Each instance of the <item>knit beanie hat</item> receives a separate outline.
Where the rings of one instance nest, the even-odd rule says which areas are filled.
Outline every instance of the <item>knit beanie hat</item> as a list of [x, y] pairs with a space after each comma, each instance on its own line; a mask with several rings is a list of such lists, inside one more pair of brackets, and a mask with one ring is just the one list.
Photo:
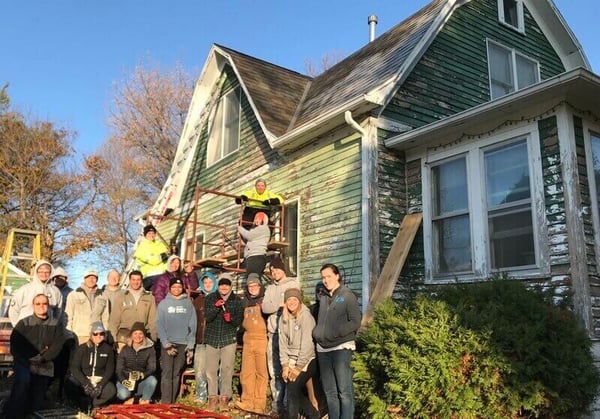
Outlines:
[[219, 279], [218, 284], [219, 286], [223, 285], [227, 285], [231, 286], [232, 284], [231, 280], [227, 277], [223, 277]]
[[170, 289], [173, 285], [178, 284], [182, 286], [183, 286], [183, 284], [182, 280], [178, 277], [174, 277], [169, 280], [169, 287]]
[[294, 288], [290, 288], [285, 291], [284, 296], [284, 301], [288, 301], [288, 298], [295, 297], [301, 302], [302, 302], [302, 292], [300, 289]]
[[134, 334], [132, 333], [136, 331], [142, 331], [145, 335], [146, 330], [144, 324], [141, 322], [135, 322], [130, 329], [130, 334]]
[[149, 224], [145, 226], [143, 230], [143, 234], [145, 237], [147, 233], [151, 231], [155, 232], [156, 234], [156, 229], [153, 225]]
[[280, 257], [275, 257], [271, 260], [270, 264], [270, 268], [276, 268], [285, 271], [285, 266], [283, 262]]
[[249, 285], [253, 283], [259, 284], [260, 286], [260, 276], [256, 273], [250, 273], [247, 278], [247, 285]]
[[106, 332], [106, 331], [101, 321], [96, 321], [91, 324], [91, 330], [90, 334], [92, 334], [96, 332]]

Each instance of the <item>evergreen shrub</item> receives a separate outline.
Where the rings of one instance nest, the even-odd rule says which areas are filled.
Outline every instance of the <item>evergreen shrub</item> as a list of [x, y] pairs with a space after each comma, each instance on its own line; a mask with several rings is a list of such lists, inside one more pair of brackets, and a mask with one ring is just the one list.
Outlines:
[[521, 282], [509, 280], [494, 280], [475, 284], [446, 286], [429, 295], [419, 295], [412, 301], [400, 304], [388, 300], [376, 307], [374, 321], [360, 334], [354, 362], [358, 417], [379, 418], [522, 418], [528, 417], [573, 418], [582, 415], [593, 400], [598, 387], [599, 377], [590, 352], [590, 340], [570, 311], [553, 304], [551, 297], [540, 291], [529, 289]]

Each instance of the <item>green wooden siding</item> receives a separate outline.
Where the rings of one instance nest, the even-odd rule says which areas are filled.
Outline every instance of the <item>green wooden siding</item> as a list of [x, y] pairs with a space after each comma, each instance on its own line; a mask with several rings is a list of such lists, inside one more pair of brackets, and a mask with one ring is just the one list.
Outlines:
[[382, 114], [414, 127], [422, 126], [490, 100], [487, 60], [487, 48], [486, 39], [491, 39], [509, 48], [513, 48], [530, 58], [540, 62], [540, 74], [542, 80], [563, 72], [564, 68], [560, 60], [525, 7], [525, 22], [526, 34], [523, 35], [499, 23], [495, 2], [480, 0], [469, 2], [456, 10]]
[[[267, 179], [269, 189], [280, 193], [286, 201], [299, 199], [299, 269], [298, 276], [308, 296], [313, 299], [314, 285], [321, 279], [319, 270], [323, 263], [330, 262], [344, 266], [350, 288], [360, 293], [362, 287], [361, 268], [361, 175], [360, 138], [355, 135], [351, 136], [342, 132], [328, 135], [293, 154], [281, 155], [271, 149], [245, 95], [242, 95], [240, 146], [238, 150], [210, 167], [206, 167], [206, 146], [208, 139], [208, 127], [198, 127], [201, 134], [193, 164], [184, 189], [182, 204], [194, 202], [195, 185], [235, 195], [252, 187], [256, 178], [263, 177]], [[234, 239], [240, 209], [231, 198], [205, 194], [200, 201], [197, 212], [199, 221], [225, 225], [228, 239]], [[239, 85], [231, 68], [226, 67], [222, 75], [222, 94]], [[206, 238], [216, 234], [212, 228], [199, 226], [197, 231], [202, 231]], [[219, 250], [213, 247], [209, 254], [214, 254]]]

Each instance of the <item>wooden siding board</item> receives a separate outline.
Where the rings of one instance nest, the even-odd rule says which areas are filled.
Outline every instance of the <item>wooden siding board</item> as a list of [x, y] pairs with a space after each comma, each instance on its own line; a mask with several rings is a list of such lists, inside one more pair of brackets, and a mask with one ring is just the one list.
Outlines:
[[490, 38], [510, 48], [515, 48], [527, 56], [540, 62], [540, 72], [542, 80], [565, 71], [561, 61], [537, 26], [529, 12], [525, 10], [525, 24], [526, 32], [524, 36], [506, 27], [498, 22], [496, 5], [492, 2], [473, 1], [465, 4], [455, 11], [383, 113], [384, 116], [396, 119], [405, 124], [416, 127], [430, 123], [489, 100], [489, 83], [488, 79], [486, 38]]

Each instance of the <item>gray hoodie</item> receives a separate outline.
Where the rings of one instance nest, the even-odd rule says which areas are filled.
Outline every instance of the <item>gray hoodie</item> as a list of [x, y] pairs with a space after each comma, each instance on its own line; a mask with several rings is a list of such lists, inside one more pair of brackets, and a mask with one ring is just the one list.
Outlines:
[[[36, 295], [43, 294], [47, 296], [49, 300], [49, 315], [54, 318], [58, 319], [62, 318], [62, 313], [63, 299], [60, 291], [51, 281], [53, 267], [48, 261], [41, 260], [36, 263], [32, 280], [28, 283], [22, 286], [14, 292], [10, 304], [8, 314], [14, 328], [18, 321], [28, 316], [33, 314], [33, 300]], [[50, 276], [47, 282], [43, 283], [37, 276], [37, 271], [40, 266], [45, 264], [49, 266], [51, 270]]]

